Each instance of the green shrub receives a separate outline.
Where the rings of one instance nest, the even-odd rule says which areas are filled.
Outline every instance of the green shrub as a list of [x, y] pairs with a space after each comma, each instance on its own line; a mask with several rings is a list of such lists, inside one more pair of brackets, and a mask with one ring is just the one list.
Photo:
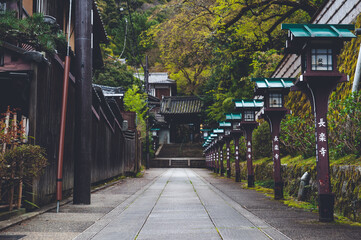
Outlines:
[[355, 154], [360, 157], [361, 153], [361, 92], [356, 92], [348, 95], [343, 99], [330, 101], [329, 113], [328, 117], [329, 137], [329, 142], [332, 154], [335, 158], [339, 158], [345, 156], [349, 154]]
[[295, 116], [291, 114], [289, 114], [282, 120], [281, 124], [280, 141], [283, 147], [281, 145], [281, 150], [284, 155], [293, 155], [291, 156], [301, 155], [306, 158], [310, 157], [315, 155], [315, 146], [314, 123], [313, 116], [309, 114], [304, 117]]
[[13, 43], [19, 42], [28, 44], [35, 48], [38, 51], [44, 51], [52, 54], [56, 53], [56, 49], [64, 52], [66, 49], [66, 39], [64, 34], [60, 30], [58, 26], [50, 24], [44, 22], [43, 15], [41, 14], [35, 14], [30, 17], [22, 19], [17, 19], [15, 12], [10, 11], [6, 11], [5, 13], [0, 14], [0, 41], [7, 41]]
[[11, 174], [12, 175], [19, 178], [31, 180], [33, 177], [37, 177], [41, 174], [43, 170], [47, 165], [47, 160], [45, 150], [41, 147], [37, 145], [24, 144], [15, 147], [11, 149], [4, 153], [2, 158], [0, 160], [2, 162], [0, 165], [5, 166], [1, 172], [2, 176], [7, 178], [11, 178]]
[[254, 130], [253, 135], [253, 155], [255, 159], [258, 159], [271, 156], [272, 154], [272, 148], [271, 135], [270, 128], [267, 122], [264, 122]]

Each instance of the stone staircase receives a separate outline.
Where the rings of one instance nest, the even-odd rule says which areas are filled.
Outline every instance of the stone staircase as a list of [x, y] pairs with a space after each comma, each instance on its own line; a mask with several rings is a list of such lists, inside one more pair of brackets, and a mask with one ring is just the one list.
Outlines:
[[200, 143], [188, 143], [184, 144], [165, 144], [161, 145], [159, 150], [157, 152], [155, 158], [151, 160], [151, 167], [167, 167], [176, 168], [199, 167], [205, 167], [205, 159], [203, 155], [203, 149]]

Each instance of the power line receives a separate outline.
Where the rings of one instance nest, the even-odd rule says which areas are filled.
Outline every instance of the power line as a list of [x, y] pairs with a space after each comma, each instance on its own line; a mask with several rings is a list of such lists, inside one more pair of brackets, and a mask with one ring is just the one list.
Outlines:
[[128, 22], [127, 18], [125, 18], [126, 26], [125, 31], [125, 35], [124, 40], [123, 49], [121, 53], [118, 58], [119, 59], [120, 59], [124, 52], [126, 46], [127, 32]]

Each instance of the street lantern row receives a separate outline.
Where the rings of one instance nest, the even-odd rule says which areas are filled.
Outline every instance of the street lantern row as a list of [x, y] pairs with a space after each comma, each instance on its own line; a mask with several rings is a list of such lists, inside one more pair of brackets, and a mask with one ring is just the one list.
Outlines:
[[[330, 180], [327, 123], [328, 100], [331, 93], [336, 88], [337, 84], [348, 80], [347, 76], [339, 72], [337, 68], [337, 56], [343, 46], [344, 41], [357, 37], [350, 31], [354, 30], [354, 25], [298, 24], [282, 24], [282, 29], [288, 30], [288, 37], [286, 43], [286, 52], [301, 55], [301, 74], [298, 79], [286, 78], [255, 78], [251, 80], [255, 83], [255, 96], [261, 96], [264, 101], [264, 106], [258, 106], [261, 110], [261, 115], [270, 125], [272, 137], [272, 145], [274, 166], [275, 194], [275, 199], [283, 199], [283, 183], [281, 175], [281, 169], [279, 141], [280, 122], [289, 111], [284, 107], [284, 97], [290, 90], [304, 92], [310, 101], [315, 120], [316, 149], [319, 214], [319, 221], [333, 221], [334, 194], [332, 193]], [[241, 114], [226, 114], [226, 122], [221, 122], [219, 126], [225, 130], [222, 138], [227, 144], [227, 176], [230, 176], [229, 153], [229, 142], [232, 135], [235, 145], [236, 181], [240, 181], [239, 162], [239, 138], [242, 134], [242, 130], [246, 132], [247, 145], [252, 146], [251, 139], [253, 129], [256, 125], [255, 116], [257, 101], [261, 104], [262, 100], [235, 100], [236, 108], [241, 110]], [[251, 187], [254, 182], [251, 154], [253, 148], [247, 148], [248, 183]], [[207, 150], [211, 149], [210, 141], [209, 137], [206, 142]]]

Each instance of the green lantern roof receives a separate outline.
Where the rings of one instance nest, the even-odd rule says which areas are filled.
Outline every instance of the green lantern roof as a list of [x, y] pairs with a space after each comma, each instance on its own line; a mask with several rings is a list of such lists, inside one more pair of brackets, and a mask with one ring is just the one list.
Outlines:
[[351, 24], [282, 24], [281, 29], [286, 29], [290, 31], [294, 38], [342, 38], [347, 39], [356, 37], [351, 31], [355, 30], [355, 26]]
[[211, 129], [200, 129], [200, 131], [204, 132], [208, 132], [213, 130]]
[[242, 120], [242, 115], [241, 113], [237, 114], [229, 113], [224, 114], [226, 115], [226, 120], [232, 121], [233, 120]]
[[294, 85], [293, 82], [297, 79], [293, 78], [252, 78], [251, 80], [256, 83], [256, 88], [265, 89], [278, 89], [289, 88], [293, 86]]
[[237, 108], [262, 108], [263, 106], [263, 100], [256, 99], [252, 99], [250, 100], [234, 100], [236, 109]]
[[[348, 41], [356, 37], [351, 31], [355, 29], [354, 25], [336, 24], [282, 24], [282, 29], [289, 30], [287, 39], [286, 44], [286, 52], [299, 54], [304, 49], [304, 45], [310, 42], [314, 41], [323, 46], [332, 45], [338, 50], [342, 48], [344, 41]], [[324, 41], [328, 39], [330, 41]]]
[[230, 127], [233, 125], [229, 122], [219, 122], [219, 127]]
[[217, 134], [224, 133], [224, 129], [213, 129], [213, 133]]

